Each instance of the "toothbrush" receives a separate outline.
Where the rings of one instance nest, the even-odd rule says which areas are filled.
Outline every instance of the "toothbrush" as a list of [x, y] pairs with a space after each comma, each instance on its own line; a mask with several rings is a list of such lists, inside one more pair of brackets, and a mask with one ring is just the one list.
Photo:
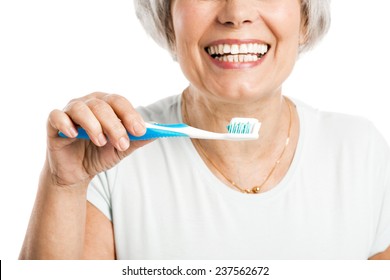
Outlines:
[[[145, 135], [138, 137], [128, 133], [130, 140], [134, 141], [141, 140], [146, 140], [158, 138], [177, 137], [185, 137], [202, 139], [225, 140], [239, 141], [248, 140], [254, 140], [259, 138], [259, 132], [261, 124], [257, 119], [251, 118], [233, 118], [227, 127], [228, 133], [216, 133], [195, 128], [183, 123], [171, 124], [163, 124], [151, 122], [146, 122], [145, 125], [147, 129]], [[83, 139], [89, 139], [89, 137], [83, 128], [79, 127], [78, 130], [78, 134], [76, 138]], [[60, 137], [67, 138], [62, 132], [58, 132]]]

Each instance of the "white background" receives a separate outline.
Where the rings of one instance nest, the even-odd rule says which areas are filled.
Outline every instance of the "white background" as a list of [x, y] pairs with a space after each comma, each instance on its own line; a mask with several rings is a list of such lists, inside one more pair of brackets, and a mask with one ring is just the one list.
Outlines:
[[[68, 0], [64, 1], [42, 0], [1, 0], [0, 5], [0, 142], [1, 151], [0, 220], [0, 259], [17, 259], [35, 197], [36, 188], [45, 153], [45, 128], [47, 116], [52, 109], [62, 109], [70, 99], [96, 91], [123, 94], [136, 105], [144, 105], [166, 96], [180, 93], [187, 84], [177, 64], [173, 62], [167, 53], [159, 48], [145, 34], [135, 18], [132, 1], [118, 0]], [[321, 109], [359, 115], [370, 118], [390, 143], [390, 108], [389, 104], [390, 56], [389, 29], [390, 25], [389, 2], [382, 0], [344, 0], [332, 2], [332, 27], [329, 34], [317, 48], [300, 59], [292, 75], [285, 85], [284, 93]]]

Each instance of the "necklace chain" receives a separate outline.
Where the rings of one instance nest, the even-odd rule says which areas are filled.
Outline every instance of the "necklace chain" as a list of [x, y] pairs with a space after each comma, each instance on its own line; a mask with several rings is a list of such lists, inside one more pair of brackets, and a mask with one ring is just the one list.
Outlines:
[[[211, 159], [205, 151], [198, 139], [194, 139], [196, 144], [198, 148], [210, 164], [217, 170], [220, 175], [224, 177], [226, 181], [230, 183], [235, 189], [243, 193], [248, 194], [256, 194], [260, 192], [265, 184], [270, 178], [280, 163], [283, 156], [290, 142], [291, 133], [292, 119], [292, 111], [290, 103], [288, 99], [284, 97], [289, 109], [289, 120], [288, 135], [285, 142], [283, 149], [267, 176], [261, 184], [247, 189], [243, 188], [238, 185], [231, 179], [225, 175], [215, 163]], [[185, 121], [189, 125], [189, 120], [187, 108], [184, 96], [183, 94], [183, 108]]]

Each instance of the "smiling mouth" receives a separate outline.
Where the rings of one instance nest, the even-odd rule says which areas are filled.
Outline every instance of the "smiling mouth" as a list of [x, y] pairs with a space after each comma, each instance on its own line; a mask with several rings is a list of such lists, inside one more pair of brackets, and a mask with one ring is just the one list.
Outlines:
[[269, 50], [270, 46], [266, 44], [254, 43], [249, 43], [245, 44], [220, 44], [206, 47], [205, 50], [213, 59], [223, 62], [238, 63], [251, 62], [255, 62], [261, 59]]

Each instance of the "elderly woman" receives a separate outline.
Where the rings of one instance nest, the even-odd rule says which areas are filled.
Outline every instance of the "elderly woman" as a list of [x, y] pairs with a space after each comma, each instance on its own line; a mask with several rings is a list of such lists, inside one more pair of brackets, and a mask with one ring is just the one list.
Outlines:
[[[35, 205], [20, 258], [41, 259], [278, 259], [350, 259], [389, 258], [390, 232], [390, 152], [388, 146], [370, 122], [356, 117], [318, 111], [294, 99], [282, 96], [282, 85], [290, 74], [299, 54], [311, 47], [326, 33], [329, 25], [329, 0], [279, 0], [275, 1], [233, 0], [206, 1], [202, 0], [135, 0], [138, 17], [146, 29], [158, 43], [166, 48], [180, 65], [190, 84], [182, 93], [135, 110], [126, 98], [113, 94], [95, 93], [70, 101], [63, 111], [52, 110], [47, 123], [47, 157], [41, 176]], [[145, 121], [153, 120], [162, 123], [186, 123], [205, 130], [221, 132], [233, 117], [257, 118], [262, 124], [259, 140], [237, 142], [182, 138], [172, 138], [143, 141], [130, 141], [127, 132], [138, 137], [146, 133]], [[91, 140], [77, 139], [77, 126], [83, 127]], [[69, 138], [58, 137], [59, 130]]]

